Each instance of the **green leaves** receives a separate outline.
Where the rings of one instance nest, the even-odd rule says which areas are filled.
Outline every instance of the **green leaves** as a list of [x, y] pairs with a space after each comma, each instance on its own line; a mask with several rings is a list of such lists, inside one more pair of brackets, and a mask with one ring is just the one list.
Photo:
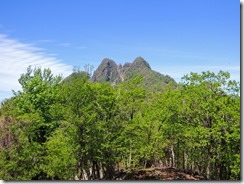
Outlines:
[[54, 179], [71, 180], [75, 178], [82, 179], [113, 179], [116, 172], [121, 169], [128, 170], [156, 166], [170, 166], [195, 171], [209, 179], [240, 179], [240, 88], [238, 82], [229, 80], [229, 73], [221, 71], [217, 74], [210, 72], [204, 72], [200, 74], [192, 73], [183, 77], [182, 82], [177, 88], [168, 88], [163, 91], [149, 90], [143, 85], [143, 77], [138, 76], [112, 87], [109, 83], [92, 83], [87, 72], [77, 71], [62, 82], [60, 76], [54, 77], [49, 69], [33, 69], [29, 67], [26, 74], [21, 75], [19, 81], [22, 86], [22, 91], [16, 92], [14, 97], [2, 103], [0, 111], [0, 168], [0, 178], [6, 180]]
[[75, 126], [70, 124], [66, 122], [62, 122], [61, 126], [53, 132], [53, 133], [45, 144], [47, 154], [48, 155], [44, 157], [44, 165], [42, 165], [43, 170], [44, 170], [51, 179], [72, 180], [74, 179], [76, 170], [76, 166], [78, 158], [77, 155], [79, 146], [76, 141], [75, 135], [77, 130]]
[[[228, 81], [229, 77], [229, 73], [221, 71], [217, 74], [209, 72], [204, 72], [201, 74], [192, 73], [183, 77], [183, 84], [181, 89], [181, 98], [183, 103], [181, 115], [175, 118], [188, 126], [194, 126], [196, 134], [193, 132], [184, 132], [185, 135], [193, 141], [198, 142], [198, 145], [195, 144], [195, 149], [198, 148], [203, 153], [205, 153], [211, 157], [206, 157], [207, 161], [203, 161], [202, 165], [206, 168], [206, 176], [209, 178], [217, 178], [221, 179], [232, 176], [231, 169], [231, 162], [226, 158], [229, 158], [231, 152], [239, 153], [238, 146], [240, 144], [240, 140], [236, 133], [236, 143], [230, 141], [229, 137], [233, 134], [232, 130], [239, 132], [240, 129], [238, 128], [240, 120], [240, 109], [238, 103], [240, 102], [240, 98], [237, 94], [238, 88], [237, 83]], [[232, 93], [228, 89], [231, 85], [237, 91]], [[238, 147], [233, 148], [233, 143]], [[202, 155], [195, 155], [197, 160], [197, 157]]]

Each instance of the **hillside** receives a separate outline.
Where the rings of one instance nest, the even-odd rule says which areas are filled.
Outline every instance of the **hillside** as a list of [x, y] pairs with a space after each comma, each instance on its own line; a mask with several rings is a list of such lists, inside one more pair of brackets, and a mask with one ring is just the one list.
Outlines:
[[154, 167], [156, 168], [151, 168], [135, 170], [128, 173], [124, 172], [125, 171], [118, 172], [118, 173], [115, 177], [116, 180], [205, 180], [207, 179], [201, 176], [196, 172], [193, 173], [192, 171], [188, 170], [188, 171], [180, 169], [178, 169], [170, 167]]
[[[241, 162], [241, 143], [240, 138], [241, 132], [240, 117], [240, 88], [238, 82], [229, 80], [230, 76], [228, 72], [221, 71], [217, 74], [208, 71], [201, 74], [193, 73], [184, 77], [181, 84], [175, 89], [169, 88], [163, 92], [147, 90], [140, 86], [139, 78], [113, 86], [109, 83], [92, 82], [89, 72], [78, 71], [64, 80], [59, 76], [53, 76], [50, 69], [30, 68], [18, 78], [23, 90], [14, 93], [14, 97], [2, 103], [0, 109], [0, 180], [128, 180], [241, 180]], [[160, 77], [165, 76], [151, 70], [149, 64], [141, 58], [137, 58], [133, 63], [119, 66], [107, 58], [100, 67], [101, 74], [97, 79], [106, 76], [105, 81], [119, 82], [133, 76], [133, 71], [144, 75], [149, 82], [155, 74], [157, 81], [163, 82]]]
[[167, 75], [164, 75], [151, 69], [150, 65], [149, 64], [146, 60], [141, 57], [137, 57], [132, 63], [126, 63], [122, 66], [123, 65], [117, 65], [115, 61], [112, 60], [107, 58], [103, 59], [103, 60], [99, 66], [94, 72], [92, 79], [93, 82], [109, 82], [113, 84], [114, 85], [119, 83], [130, 79], [135, 76], [142, 76], [144, 77], [143, 82], [144, 86], [146, 86], [151, 89], [161, 90], [165, 88], [165, 86], [171, 85], [175, 87], [176, 83], [173, 78]]

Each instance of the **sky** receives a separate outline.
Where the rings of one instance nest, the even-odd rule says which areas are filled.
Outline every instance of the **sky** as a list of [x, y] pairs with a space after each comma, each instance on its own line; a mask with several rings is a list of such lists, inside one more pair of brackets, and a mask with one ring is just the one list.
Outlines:
[[55, 75], [61, 74], [65, 77], [71, 74], [74, 66], [80, 66], [81, 68], [87, 64], [92, 65], [95, 70], [104, 58], [110, 58], [118, 64], [123, 64], [127, 62], [133, 62], [136, 57], [141, 56], [149, 63], [152, 69], [163, 74], [168, 74], [178, 82], [186, 74], [193, 72], [211, 71], [216, 72], [221, 70], [230, 72], [232, 79], [240, 81], [240, 1], [236, 0], [132, 0], [23, 0], [2, 0], [0, 6], [0, 101], [13, 95], [11, 90], [21, 90], [18, 80], [21, 74], [26, 72], [28, 66], [50, 68]]

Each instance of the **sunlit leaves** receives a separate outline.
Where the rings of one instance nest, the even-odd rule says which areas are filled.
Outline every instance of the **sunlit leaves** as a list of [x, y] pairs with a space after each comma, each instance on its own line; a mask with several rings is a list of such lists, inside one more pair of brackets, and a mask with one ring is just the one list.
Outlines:
[[[238, 82], [229, 80], [229, 73], [221, 71], [217, 74], [210, 72], [204, 72], [200, 74], [192, 73], [183, 77], [182, 82], [175, 88], [168, 88], [163, 91], [157, 91], [149, 90], [142, 85], [143, 77], [135, 77], [114, 87], [107, 83], [92, 83], [86, 72], [77, 71], [69, 77], [62, 81], [60, 77], [54, 77], [49, 69], [34, 69], [28, 68], [27, 73], [22, 75], [19, 81], [22, 86], [22, 91], [16, 92], [13, 98], [4, 102], [1, 106], [0, 113], [0, 139], [1, 143], [0, 152], [0, 178], [7, 179], [58, 179], [71, 180], [75, 178], [99, 179], [103, 178], [112, 179], [118, 168], [127, 170], [155, 166], [169, 166], [196, 171], [200, 174], [211, 179], [240, 179], [240, 87]], [[9, 125], [2, 123], [9, 117]], [[5, 145], [6, 139], [9, 144]]]

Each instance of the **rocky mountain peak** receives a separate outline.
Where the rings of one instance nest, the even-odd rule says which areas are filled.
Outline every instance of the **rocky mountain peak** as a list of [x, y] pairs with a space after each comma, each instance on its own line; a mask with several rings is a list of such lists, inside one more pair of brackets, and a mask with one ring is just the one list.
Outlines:
[[97, 70], [94, 73], [92, 79], [95, 82], [108, 82], [117, 83], [121, 81], [121, 79], [117, 76], [119, 76], [117, 64], [112, 60], [108, 58], [104, 58], [106, 59], [103, 59]]
[[101, 63], [100, 66], [103, 65], [109, 65], [107, 66], [112, 65], [116, 65], [115, 61], [111, 60], [113, 59], [108, 58], [104, 58]]
[[150, 65], [149, 64], [145, 59], [140, 56], [136, 58], [132, 64], [140, 68], [141, 67], [145, 67], [149, 69], [151, 69]]
[[139, 75], [144, 77], [144, 85], [150, 88], [150, 86], [155, 88], [156, 89], [160, 90], [162, 89], [171, 82], [171, 83], [176, 84], [174, 80], [170, 77], [159, 73], [151, 69], [151, 68], [149, 64], [146, 60], [141, 57], [137, 57], [132, 63], [125, 63], [122, 67], [122, 64], [118, 65], [112, 60], [108, 58], [103, 59], [101, 63], [97, 69], [93, 74], [92, 79], [93, 82], [109, 82], [113, 84], [114, 85]]

